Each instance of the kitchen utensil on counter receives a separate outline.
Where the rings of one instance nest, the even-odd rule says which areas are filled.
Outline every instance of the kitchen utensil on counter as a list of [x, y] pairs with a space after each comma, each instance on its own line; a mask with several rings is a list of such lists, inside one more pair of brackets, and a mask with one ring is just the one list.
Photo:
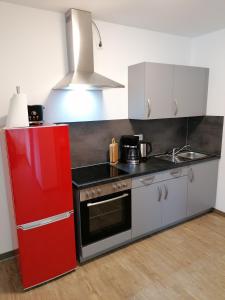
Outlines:
[[152, 146], [150, 142], [142, 141], [140, 141], [139, 144], [140, 154], [140, 158], [142, 161], [146, 161], [149, 157], [149, 156], [152, 151]]
[[16, 94], [14, 94], [10, 100], [10, 102], [6, 125], [7, 128], [20, 127], [28, 127], [29, 125], [28, 115], [27, 108], [27, 97], [24, 93], [20, 93], [20, 88], [18, 85], [16, 88]]
[[118, 143], [116, 143], [115, 138], [112, 138], [112, 142], [109, 146], [109, 150], [110, 162], [112, 164], [114, 164], [118, 163], [118, 158], [119, 154]]
[[139, 142], [139, 138], [138, 136], [130, 135], [123, 135], [120, 140], [121, 162], [136, 165], [134, 164], [139, 164], [140, 160]]
[[36, 125], [42, 125], [44, 121], [43, 120], [43, 114], [44, 106], [42, 105], [28, 105], [29, 124], [33, 126]]
[[139, 141], [142, 141], [143, 139], [143, 134], [136, 134], [133, 136], [137, 136], [139, 139]]

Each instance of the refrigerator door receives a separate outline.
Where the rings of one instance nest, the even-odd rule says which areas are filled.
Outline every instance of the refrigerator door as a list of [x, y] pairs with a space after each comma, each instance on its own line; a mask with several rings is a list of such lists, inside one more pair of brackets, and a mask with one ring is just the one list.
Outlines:
[[26, 289], [42, 283], [75, 269], [76, 265], [75, 235], [74, 230], [74, 218], [73, 211], [62, 213], [62, 214], [27, 224], [19, 225], [17, 228], [19, 244], [19, 261], [23, 286]]
[[68, 125], [59, 125], [57, 126], [44, 126], [25, 128], [6, 129], [6, 137], [13, 195], [16, 219], [16, 224], [23, 224], [46, 218], [50, 216], [56, 215], [73, 209], [72, 198], [72, 189], [71, 168]]

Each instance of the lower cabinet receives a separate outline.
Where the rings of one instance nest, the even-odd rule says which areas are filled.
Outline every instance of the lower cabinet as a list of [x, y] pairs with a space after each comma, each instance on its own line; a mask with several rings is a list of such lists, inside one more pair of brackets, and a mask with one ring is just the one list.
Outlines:
[[137, 237], [148, 233], [157, 229], [161, 227], [162, 223], [161, 202], [160, 203], [161, 194], [160, 185], [157, 183], [145, 186], [138, 188], [132, 190], [132, 239]]
[[[145, 177], [133, 180], [132, 199], [132, 238], [134, 239], [143, 236], [167, 226], [205, 212], [214, 207], [216, 199], [217, 182], [218, 172], [218, 160], [212, 160], [197, 163], [183, 169], [175, 169], [169, 172], [160, 175], [160, 173], [152, 175], [148, 181]], [[140, 187], [140, 181], [142, 184]]]
[[132, 239], [147, 234], [167, 225], [172, 224], [180, 220], [185, 218], [187, 215], [187, 176], [182, 176], [184, 177], [180, 177], [149, 185], [137, 188], [132, 190]]
[[162, 202], [162, 225], [165, 226], [176, 222], [185, 218], [186, 218], [187, 214], [187, 176], [183, 176], [178, 178], [169, 180], [162, 183], [162, 187], [163, 186], [165, 191], [164, 196], [164, 197], [161, 202]]
[[204, 162], [197, 164], [193, 165], [188, 168], [188, 216], [193, 216], [214, 207], [216, 199], [217, 182], [218, 170], [218, 160], [211, 160], [213, 161]]

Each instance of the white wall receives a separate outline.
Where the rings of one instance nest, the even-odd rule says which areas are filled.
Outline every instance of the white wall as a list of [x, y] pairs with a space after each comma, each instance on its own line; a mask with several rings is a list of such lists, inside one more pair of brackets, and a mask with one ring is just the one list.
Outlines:
[[[196, 38], [192, 39], [191, 56], [191, 64], [196, 65], [208, 67], [210, 68], [209, 83], [207, 113], [209, 115], [225, 115], [225, 29], [219, 31]], [[219, 166], [219, 178], [218, 182], [217, 195], [216, 208], [224, 212], [225, 212], [225, 186], [224, 182], [225, 166], [225, 129], [223, 133], [222, 155]]]
[[[11, 236], [11, 228], [9, 216], [9, 210], [7, 200], [6, 202], [7, 197], [5, 175], [3, 172], [3, 168], [1, 166], [0, 171], [0, 254], [8, 251], [12, 249], [13, 247]], [[2, 152], [1, 145], [0, 146], [0, 155], [3, 156]]]
[[[117, 89], [104, 91], [102, 95], [98, 93], [93, 93], [56, 92], [52, 93], [51, 88], [66, 74], [67, 64], [64, 16], [58, 13], [36, 9], [0, 2], [0, 37], [1, 41], [0, 54], [0, 78], [1, 82], [0, 99], [0, 120], [7, 114], [8, 106], [8, 101], [15, 89], [15, 85], [21, 85], [22, 90], [27, 93], [30, 104], [41, 103], [47, 103], [47, 120], [54, 121], [68, 121], [127, 118], [127, 89]], [[97, 21], [102, 35], [103, 43], [103, 50], [97, 47], [97, 36], [94, 28], [94, 47], [95, 69], [98, 72], [126, 85], [127, 87], [127, 65], [145, 61], [151, 61], [184, 64], [189, 62], [190, 39], [181, 37], [123, 26]], [[85, 110], [90, 102], [92, 103], [86, 113]]]
[[2, 131], [0, 131], [0, 157], [3, 157], [0, 167], [0, 254], [7, 252], [10, 250], [17, 248], [16, 227], [14, 218], [8, 217], [13, 214], [13, 205], [11, 188], [10, 183], [10, 177], [9, 173], [8, 164], [7, 154], [4, 135]]
[[15, 90], [15, 85], [20, 85], [23, 92], [27, 93], [29, 98], [30, 103], [40, 103], [45, 101], [50, 91], [50, 87], [53, 86], [60, 76], [66, 72], [66, 63], [65, 32], [64, 20], [63, 15], [47, 11], [43, 11], [0, 2], [0, 38], [1, 42], [0, 51], [0, 80], [1, 84], [0, 95], [0, 121], [7, 113], [8, 109], [9, 99]]
[[[3, 122], [8, 110], [9, 100], [17, 85], [21, 86], [23, 92], [27, 93], [30, 104], [46, 103], [46, 120], [51, 121], [71, 121], [127, 118], [127, 89], [106, 90], [102, 93], [96, 92], [81, 93], [69, 92], [51, 92], [52, 87], [66, 74], [67, 66], [64, 16], [58, 13], [14, 5], [0, 2], [0, 81], [1, 85], [0, 92], [0, 126]], [[94, 47], [95, 70], [100, 73], [127, 86], [127, 66], [133, 64], [144, 61], [150, 61], [183, 64], [188, 64], [190, 52], [190, 39], [128, 27], [97, 21], [102, 35], [103, 43], [103, 50], [96, 47], [97, 41], [95, 32]], [[3, 175], [3, 163], [0, 159], [0, 218], [1, 222], [0, 253], [12, 250], [13, 246], [11, 241], [8, 209], [6, 202], [6, 193]]]

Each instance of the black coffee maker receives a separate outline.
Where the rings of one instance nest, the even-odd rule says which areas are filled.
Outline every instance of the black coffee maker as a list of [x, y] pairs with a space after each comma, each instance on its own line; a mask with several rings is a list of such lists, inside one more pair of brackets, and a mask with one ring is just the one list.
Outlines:
[[124, 163], [133, 164], [131, 165], [139, 164], [140, 160], [139, 138], [138, 136], [130, 135], [122, 135], [120, 141], [120, 161]]
[[29, 124], [30, 126], [41, 125], [44, 123], [43, 118], [43, 114], [44, 106], [42, 105], [28, 105], [28, 110]]

